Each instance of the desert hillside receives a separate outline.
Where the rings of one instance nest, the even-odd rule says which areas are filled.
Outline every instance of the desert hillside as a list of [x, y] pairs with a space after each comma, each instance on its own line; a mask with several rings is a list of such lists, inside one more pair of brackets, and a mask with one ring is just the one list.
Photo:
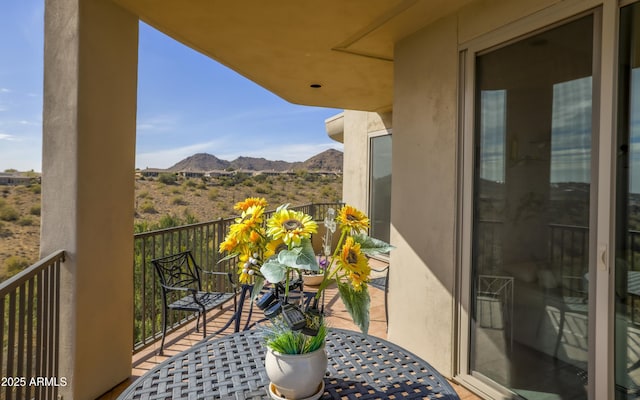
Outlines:
[[[321, 175], [301, 170], [292, 175], [284, 174], [274, 176], [241, 174], [207, 178], [177, 178], [172, 174], [164, 174], [155, 178], [138, 178], [135, 183], [135, 214], [132, 216], [136, 231], [142, 231], [188, 223], [209, 221], [234, 215], [233, 204], [249, 196], [258, 196], [266, 198], [272, 209], [285, 202], [294, 205], [340, 201], [342, 196], [342, 176], [338, 174]], [[0, 280], [3, 280], [39, 260], [40, 200], [40, 184], [33, 184], [29, 186], [0, 186]]]
[[184, 159], [172, 166], [167, 170], [176, 172], [183, 171], [237, 170], [246, 171], [294, 171], [298, 170], [315, 171], [331, 171], [341, 173], [343, 166], [343, 152], [333, 149], [328, 149], [302, 162], [271, 161], [264, 158], [249, 157], [241, 156], [232, 161], [223, 160], [213, 155], [205, 153], [199, 153]]

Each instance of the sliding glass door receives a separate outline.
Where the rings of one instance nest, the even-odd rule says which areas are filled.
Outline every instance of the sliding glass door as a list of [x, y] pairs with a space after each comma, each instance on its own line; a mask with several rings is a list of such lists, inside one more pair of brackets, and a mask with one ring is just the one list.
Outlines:
[[369, 200], [369, 213], [371, 220], [371, 226], [370, 235], [375, 238], [389, 242], [390, 240], [390, 216], [391, 206], [392, 152], [392, 134], [386, 134], [370, 138], [370, 151]]
[[474, 152], [474, 192], [473, 196], [471, 332], [470, 367], [472, 374], [482, 380], [495, 382], [526, 399], [587, 399], [587, 387], [589, 299], [588, 289], [590, 216], [592, 184], [592, 140], [594, 136], [592, 124], [594, 16], [586, 16], [477, 56], [475, 69]]
[[615, 311], [615, 375], [617, 399], [637, 399], [640, 395], [640, 4], [636, 3], [621, 9], [620, 17], [618, 129], [616, 160], [616, 214]]

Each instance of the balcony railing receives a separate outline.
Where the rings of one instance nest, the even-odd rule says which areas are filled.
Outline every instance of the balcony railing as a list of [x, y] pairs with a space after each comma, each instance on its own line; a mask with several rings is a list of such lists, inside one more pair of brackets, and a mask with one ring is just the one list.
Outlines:
[[64, 251], [58, 251], [4, 282], [0, 286], [0, 338], [2, 342], [0, 353], [0, 398], [8, 400], [15, 399], [57, 399], [58, 393], [57, 385], [64, 382], [52, 382], [58, 379], [59, 333], [60, 264], [64, 261]]
[[[160, 337], [162, 329], [162, 305], [161, 290], [150, 260], [186, 250], [191, 250], [199, 266], [205, 270], [211, 271], [234, 272], [236, 268], [235, 260], [228, 260], [218, 263], [221, 258], [218, 249], [235, 217], [207, 222], [141, 233], [134, 235], [134, 353], [155, 342]], [[290, 208], [305, 212], [318, 221], [323, 219], [328, 208], [340, 208], [342, 203], [315, 203]], [[178, 312], [168, 313], [169, 331], [177, 329], [191, 320], [191, 316]], [[221, 290], [227, 283], [223, 280], [203, 280], [203, 290]], [[273, 211], [265, 213], [267, 218]]]

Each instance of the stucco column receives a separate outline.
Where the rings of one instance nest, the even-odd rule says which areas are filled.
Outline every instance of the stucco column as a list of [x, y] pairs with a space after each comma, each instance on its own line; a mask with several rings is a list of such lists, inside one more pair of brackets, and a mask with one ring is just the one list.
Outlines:
[[67, 378], [68, 386], [60, 388], [64, 399], [93, 399], [129, 377], [131, 372], [132, 326], [132, 287], [134, 178], [137, 70], [138, 18], [107, 0], [46, 0], [45, 21], [42, 211], [41, 252], [44, 256], [57, 249], [67, 250], [67, 256], [61, 275], [61, 333], [60, 376]]
[[457, 211], [457, 62], [457, 23], [454, 16], [444, 18], [396, 44], [394, 56], [394, 90], [392, 170], [391, 243], [397, 248], [390, 252], [389, 307], [388, 338], [409, 349], [427, 360], [444, 375], [452, 377], [454, 354], [456, 217]]

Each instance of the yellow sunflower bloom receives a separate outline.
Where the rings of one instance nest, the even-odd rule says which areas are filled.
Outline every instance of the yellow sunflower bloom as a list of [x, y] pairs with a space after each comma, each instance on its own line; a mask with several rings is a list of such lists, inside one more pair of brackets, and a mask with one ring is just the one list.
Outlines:
[[243, 212], [240, 218], [236, 219], [236, 222], [239, 223], [244, 224], [252, 228], [262, 225], [264, 213], [264, 208], [260, 206], [250, 206]]
[[285, 207], [280, 207], [267, 222], [267, 234], [276, 240], [281, 238], [288, 247], [290, 244], [299, 245], [302, 238], [310, 238], [311, 234], [317, 232], [317, 223], [308, 215], [298, 211], [290, 210]]
[[340, 268], [347, 272], [352, 285], [356, 291], [360, 291], [365, 283], [368, 282], [371, 270], [366, 257], [361, 251], [359, 243], [355, 243], [353, 237], [347, 237], [339, 255], [337, 262]]
[[358, 233], [365, 231], [369, 228], [370, 225], [368, 217], [363, 213], [354, 207], [348, 205], [344, 205], [340, 211], [337, 217], [338, 222], [341, 224], [343, 230], [348, 230], [353, 232]]
[[249, 235], [249, 241], [254, 244], [256, 244], [260, 242], [262, 240], [263, 236], [258, 230], [252, 230]]
[[244, 223], [234, 223], [229, 228], [229, 236], [233, 237], [240, 243], [247, 243], [249, 239], [250, 231], [251, 233], [252, 227]]
[[226, 252], [230, 253], [234, 251], [238, 245], [239, 243], [236, 237], [230, 234], [229, 234], [221, 244], [220, 242], [219, 251], [220, 252]]
[[252, 206], [242, 213], [241, 217], [236, 218], [236, 222], [229, 227], [229, 233], [227, 237], [235, 237], [239, 243], [246, 243], [251, 242], [255, 243], [255, 236], [254, 232], [261, 233], [262, 231], [262, 227], [264, 210], [262, 207]]
[[280, 239], [269, 241], [271, 242], [267, 243], [264, 255], [264, 260], [268, 259], [279, 252], [279, 251], [287, 248], [287, 246], [282, 239], [281, 237]]
[[245, 211], [251, 207], [256, 206], [260, 207], [264, 209], [267, 205], [266, 199], [262, 198], [257, 198], [259, 197], [251, 198], [252, 197], [248, 198], [243, 201], [236, 203], [237, 204], [233, 208], [239, 211]]
[[360, 291], [365, 287], [366, 287], [366, 280], [363, 280], [361, 276], [355, 273], [351, 273], [350, 275], [349, 273], [349, 278], [354, 289], [359, 292]]

